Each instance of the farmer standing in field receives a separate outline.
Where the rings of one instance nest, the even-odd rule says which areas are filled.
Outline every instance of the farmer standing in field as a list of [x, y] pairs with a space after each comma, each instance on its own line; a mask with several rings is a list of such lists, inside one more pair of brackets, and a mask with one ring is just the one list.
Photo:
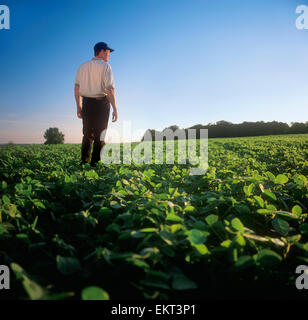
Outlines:
[[[104, 138], [107, 130], [111, 103], [113, 109], [112, 118], [113, 123], [118, 120], [118, 114], [116, 104], [113, 75], [111, 67], [108, 62], [110, 53], [114, 51], [105, 42], [99, 42], [94, 47], [94, 57], [89, 61], [82, 64], [78, 69], [75, 81], [75, 88], [74, 90], [77, 108], [77, 117], [83, 119], [83, 135], [81, 151], [81, 164], [90, 163], [93, 168], [100, 159], [100, 153], [105, 144]], [[94, 139], [92, 156], [90, 162], [91, 147]], [[81, 103], [82, 96], [82, 105]]]

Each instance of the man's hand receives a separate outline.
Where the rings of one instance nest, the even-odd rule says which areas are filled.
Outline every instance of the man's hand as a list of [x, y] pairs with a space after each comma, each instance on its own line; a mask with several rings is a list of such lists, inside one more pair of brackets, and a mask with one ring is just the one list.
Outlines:
[[77, 109], [77, 116], [78, 118], [82, 118], [82, 112], [81, 114], [82, 109], [81, 104], [81, 98], [79, 94], [79, 85], [75, 84], [74, 93], [76, 101]]
[[118, 114], [117, 109], [113, 109], [112, 118], [112, 122], [116, 122], [118, 118]]
[[117, 120], [118, 118], [118, 114], [116, 104], [115, 92], [114, 88], [109, 88], [107, 91], [107, 98], [108, 100], [111, 104], [113, 109], [112, 118], [112, 122], [118, 121]]
[[81, 119], [82, 117], [82, 109], [79, 105], [79, 107], [77, 107], [77, 117]]

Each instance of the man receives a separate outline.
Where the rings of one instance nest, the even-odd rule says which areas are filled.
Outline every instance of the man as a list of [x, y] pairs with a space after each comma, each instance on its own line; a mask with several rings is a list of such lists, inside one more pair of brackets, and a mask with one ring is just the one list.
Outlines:
[[[108, 124], [111, 103], [113, 109], [112, 118], [113, 123], [118, 120], [118, 114], [116, 104], [113, 75], [111, 67], [108, 62], [110, 53], [114, 51], [105, 42], [99, 42], [94, 47], [94, 57], [89, 61], [81, 65], [78, 70], [76, 77], [74, 90], [77, 108], [77, 117], [83, 119], [83, 135], [81, 151], [81, 164], [90, 163], [93, 168], [100, 159], [100, 153], [105, 144], [104, 140]], [[90, 162], [91, 147], [94, 139], [92, 156]]]

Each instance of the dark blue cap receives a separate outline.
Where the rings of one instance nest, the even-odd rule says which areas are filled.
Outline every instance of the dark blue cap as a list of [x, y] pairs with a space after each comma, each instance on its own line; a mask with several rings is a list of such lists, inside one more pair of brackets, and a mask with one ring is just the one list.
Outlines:
[[112, 49], [104, 42], [101, 42], [97, 43], [94, 47], [94, 51], [98, 53], [102, 50], [110, 50], [111, 53], [112, 51], [113, 53], [114, 49]]

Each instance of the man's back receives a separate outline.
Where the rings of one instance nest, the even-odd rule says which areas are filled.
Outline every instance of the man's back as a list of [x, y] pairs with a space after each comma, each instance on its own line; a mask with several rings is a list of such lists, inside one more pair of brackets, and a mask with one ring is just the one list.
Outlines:
[[94, 58], [82, 64], [79, 68], [76, 77], [75, 83], [79, 85], [79, 90], [80, 96], [89, 97], [102, 97], [106, 95], [106, 90], [110, 88], [114, 88], [114, 81], [111, 67], [109, 63], [101, 59], [97, 58]]

